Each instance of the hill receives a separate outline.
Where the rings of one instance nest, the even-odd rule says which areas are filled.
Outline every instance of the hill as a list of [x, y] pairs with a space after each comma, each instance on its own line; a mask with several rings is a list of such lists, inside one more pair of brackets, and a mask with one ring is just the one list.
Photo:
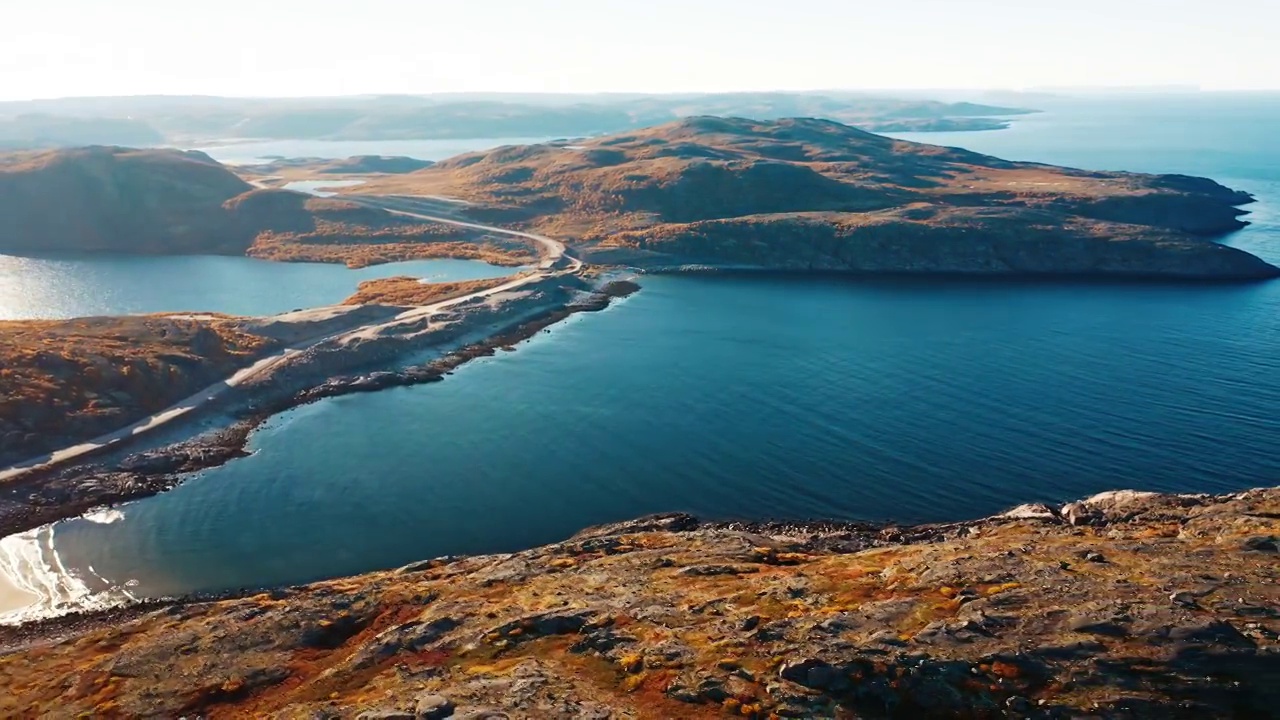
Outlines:
[[[534, 258], [527, 247], [503, 247], [472, 232], [449, 225], [415, 220], [348, 202], [322, 199], [280, 189], [257, 189], [202, 153], [163, 149], [140, 150], [116, 147], [92, 147], [0, 155], [0, 253], [89, 252], [152, 254], [247, 254], [270, 260], [337, 262], [355, 267], [390, 261], [444, 257], [479, 258], [516, 266]], [[355, 164], [381, 163], [404, 167], [400, 159], [356, 158]]]
[[249, 185], [202, 153], [167, 150], [138, 150], [116, 147], [91, 147], [79, 149], [0, 155], [0, 252], [31, 251], [113, 251], [117, 252], [220, 253], [242, 252], [252, 240], [247, 228], [237, 228], [222, 203], [251, 189]]
[[1280, 699], [1278, 638], [1280, 488], [1221, 496], [1110, 492], [1061, 507], [1024, 506], [1002, 516], [947, 525], [900, 527], [850, 523], [706, 523], [685, 515], [659, 516], [587, 530], [564, 542], [517, 553], [432, 559], [385, 572], [210, 602], [158, 602], [141, 608], [0, 631], [1, 714], [6, 716], [422, 719], [579, 718], [1083, 718], [1141, 720], [1272, 717]]
[[456, 196], [474, 203], [473, 213], [493, 221], [516, 222], [578, 240], [585, 259], [653, 267], [694, 264], [874, 272], [1025, 273], [1134, 275], [1236, 279], [1275, 277], [1279, 270], [1246, 253], [1210, 240], [1245, 226], [1240, 208], [1253, 197], [1200, 177], [1088, 171], [1009, 161], [968, 151], [897, 140], [826, 120], [792, 119], [765, 122], [736, 118], [697, 117], [647, 129], [573, 143], [507, 147], [456, 157], [417, 172], [347, 189], [351, 193], [400, 193]]

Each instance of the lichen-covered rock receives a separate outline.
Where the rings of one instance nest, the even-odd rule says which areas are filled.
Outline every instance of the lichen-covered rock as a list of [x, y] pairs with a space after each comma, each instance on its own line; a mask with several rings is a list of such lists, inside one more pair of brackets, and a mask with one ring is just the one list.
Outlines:
[[185, 603], [0, 630], [0, 716], [367, 718], [924, 718], [982, 717], [1117, 718], [1273, 717], [1280, 701], [1280, 566], [1270, 545], [1280, 533], [1280, 487], [1221, 496], [1108, 493], [1077, 502], [1076, 512], [1040, 508], [954, 525], [884, 528], [852, 523], [709, 523], [676, 514], [589, 529], [562, 543], [507, 555], [438, 559], [402, 569], [214, 603]]

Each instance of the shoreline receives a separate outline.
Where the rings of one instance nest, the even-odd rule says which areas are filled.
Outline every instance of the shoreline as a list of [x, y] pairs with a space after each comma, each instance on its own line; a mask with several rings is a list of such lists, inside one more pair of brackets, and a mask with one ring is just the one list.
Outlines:
[[[613, 299], [625, 297], [639, 290], [638, 284], [623, 280], [607, 280], [586, 298], [560, 304], [543, 305], [518, 318], [495, 318], [479, 339], [468, 341], [463, 337], [442, 337], [436, 345], [448, 347], [439, 357], [420, 364], [392, 369], [399, 358], [425, 348], [391, 347], [389, 356], [368, 361], [363, 372], [334, 372], [313, 381], [303, 377], [294, 382], [272, 376], [267, 382], [281, 382], [285, 391], [263, 402], [253, 387], [194, 412], [162, 431], [159, 445], [142, 438], [105, 447], [85, 459], [67, 465], [34, 470], [0, 487], [0, 537], [5, 537], [81, 515], [99, 507], [146, 498], [177, 487], [191, 473], [212, 468], [247, 455], [245, 448], [252, 432], [274, 415], [326, 398], [398, 387], [440, 382], [456, 368], [475, 358], [492, 356], [515, 345], [573, 314], [604, 310]], [[30, 501], [33, 497], [50, 501], [46, 505]], [[303, 371], [314, 369], [302, 363]]]
[[[764, 518], [707, 520], [680, 511], [643, 516], [632, 520], [586, 526], [567, 538], [546, 545], [552, 546], [605, 533], [619, 526], [641, 530], [652, 527], [675, 531], [697, 529], [761, 535], [823, 535], [831, 547], [871, 547], [880, 542], [909, 544], [925, 542], [1005, 518], [1004, 514], [948, 522], [901, 525], [888, 521], [818, 519], [786, 520]], [[511, 556], [545, 547], [539, 546], [485, 555], [446, 556], [415, 561], [398, 568], [376, 569], [356, 574], [319, 578], [309, 582], [287, 585], [248, 587], [209, 592], [198, 592], [174, 596], [142, 598], [104, 609], [90, 609], [12, 623], [0, 622], [0, 657], [39, 643], [51, 642], [102, 627], [114, 626], [146, 615], [200, 604], [242, 599], [265, 595], [276, 600], [317, 585], [384, 572], [414, 572], [422, 566], [467, 559]], [[0, 582], [6, 582], [6, 575], [0, 572]], [[1055, 512], [1047, 506], [1045, 512]], [[0, 608], [0, 616], [7, 611]]]
[[1161, 285], [1187, 287], [1206, 286], [1247, 286], [1280, 279], [1280, 266], [1274, 274], [1242, 276], [1212, 275], [1177, 275], [1165, 273], [1088, 273], [1063, 272], [1059, 273], [1005, 272], [1000, 273], [927, 271], [912, 272], [793, 268], [690, 262], [669, 265], [635, 266], [629, 268], [643, 275], [676, 276], [683, 275], [842, 279], [871, 283], [941, 283], [987, 285], [1057, 284], [1067, 286]]
[[[632, 669], [606, 676], [616, 683], [643, 670], [631, 657], [638, 651], [662, 654], [673, 646], [639, 632], [644, 628], [702, 628], [716, 637], [739, 638], [727, 647], [742, 664], [725, 661], [726, 646], [681, 639], [679, 665], [645, 664], [649, 670], [700, 668], [698, 678], [747, 667], [837, 695], [844, 689], [786, 669], [876, 660], [922, 668], [960, 663], [959, 681], [996, 661], [1035, 672], [998, 674], [1002, 679], [968, 689], [1016, 696], [1058, 698], [1091, 682], [1044, 686], [1052, 678], [1081, 680], [1082, 673], [1140, 679], [1151, 669], [1175, 677], [1207, 677], [1214, 663], [1231, 662], [1232, 673], [1264, 683], [1275, 664], [1274, 599], [1277, 486], [1221, 494], [1109, 491], [1064, 504], [1024, 504], [984, 518], [911, 525], [848, 521], [708, 521], [682, 513], [667, 513], [587, 527], [559, 541], [509, 552], [424, 559], [407, 565], [294, 585], [145, 599], [121, 606], [0, 626], [0, 658], [39, 667], [49, 653], [95, 652], [82, 639], [133, 645], [131, 659], [153, 646], [156, 667], [184, 661], [164, 648], [200, 640], [199, 662], [220, 659], [236, 670], [249, 661], [242, 654], [297, 648], [296, 633], [324, 642], [323, 629], [353, 618], [357, 621], [333, 643], [302, 646], [325, 651], [326, 666], [357, 673], [372, 669], [413, 683], [425, 676], [393, 674], [401, 662], [422, 670], [408, 629], [436, 629], [422, 640], [443, 657], [482, 666], [502, 658], [587, 653]], [[682, 692], [693, 681], [676, 683], [658, 695], [683, 704], [721, 703], [711, 691]], [[581, 615], [610, 618], [562, 627], [536, 623]], [[952, 677], [923, 669], [907, 688]], [[787, 703], [786, 684], [763, 695]], [[303, 682], [321, 681], [305, 669], [293, 670]], [[1194, 575], [1182, 571], [1192, 558], [1203, 564]], [[510, 626], [534, 633], [531, 646]], [[496, 585], [506, 600], [495, 600], [487, 589]], [[343, 703], [369, 707], [364, 695]], [[237, 640], [242, 632], [258, 638], [246, 645]], [[1093, 665], [1094, 656], [1120, 664]], [[772, 666], [748, 660], [775, 657]], [[1123, 669], [1137, 657], [1139, 670]], [[588, 642], [597, 635], [617, 642]]]

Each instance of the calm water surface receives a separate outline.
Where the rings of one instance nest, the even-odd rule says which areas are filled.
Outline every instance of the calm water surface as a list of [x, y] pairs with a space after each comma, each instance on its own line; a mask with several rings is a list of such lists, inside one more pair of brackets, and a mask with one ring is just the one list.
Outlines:
[[28, 257], [0, 255], [0, 319], [64, 318], [97, 315], [199, 310], [248, 315], [268, 315], [299, 308], [335, 304], [352, 294], [361, 280], [406, 275], [441, 281], [500, 277], [512, 273], [512, 269], [466, 260], [435, 260], [394, 263], [353, 270], [341, 265], [314, 263], [280, 263], [235, 256], [169, 256], [67, 255]]
[[[1280, 282], [1240, 286], [1132, 284], [865, 282], [831, 279], [652, 277], [641, 293], [600, 314], [578, 316], [506, 354], [469, 364], [443, 384], [328, 400], [278, 416], [253, 437], [254, 455], [200, 475], [171, 493], [1, 542], [9, 557], [29, 557], [22, 570], [70, 599], [118, 586], [137, 596], [296, 582], [384, 567], [439, 554], [508, 550], [563, 538], [585, 525], [660, 511], [685, 510], [712, 517], [833, 517], [926, 521], [981, 516], [1027, 500], [1062, 500], [1117, 487], [1181, 491], [1221, 491], [1276, 482], [1280, 475]], [[1258, 194], [1253, 226], [1228, 241], [1280, 261], [1280, 154], [1261, 130], [1280, 124], [1280, 103], [1254, 98], [1216, 104], [1179, 102], [1060, 107], [1003, 132], [924, 137], [1006, 156], [1091, 167], [1191, 172], [1213, 176]]]

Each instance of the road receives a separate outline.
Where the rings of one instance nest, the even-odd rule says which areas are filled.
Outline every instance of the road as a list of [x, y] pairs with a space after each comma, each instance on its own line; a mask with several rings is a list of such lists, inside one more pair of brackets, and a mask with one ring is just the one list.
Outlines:
[[476, 223], [461, 221], [453, 218], [404, 209], [424, 200], [449, 202], [444, 199], [430, 198], [418, 199], [411, 196], [364, 196], [350, 194], [341, 196], [342, 199], [375, 208], [382, 209], [393, 214], [432, 222], [449, 224], [454, 226], [517, 237], [535, 242], [545, 248], [545, 255], [539, 269], [550, 269], [566, 257], [570, 262], [564, 272], [575, 272], [583, 267], [581, 261], [568, 255], [566, 246], [561, 242], [546, 236]]
[[240, 370], [230, 377], [206, 388], [159, 412], [120, 430], [0, 470], [0, 483], [16, 480], [27, 474], [56, 466], [163, 427], [220, 397], [233, 388], [269, 372], [293, 356], [321, 343], [345, 337], [358, 338], [364, 333], [374, 333], [388, 326], [417, 321], [451, 307], [500, 293], [509, 292], [554, 276], [573, 274], [582, 268], [582, 262], [568, 255], [564, 243], [545, 236], [396, 208], [413, 207], [414, 198], [371, 196], [343, 196], [348, 199], [370, 207], [382, 209], [397, 215], [530, 240], [543, 247], [543, 258], [536, 270], [518, 275], [508, 282], [495, 287], [408, 310], [385, 322], [362, 324], [297, 343]]

